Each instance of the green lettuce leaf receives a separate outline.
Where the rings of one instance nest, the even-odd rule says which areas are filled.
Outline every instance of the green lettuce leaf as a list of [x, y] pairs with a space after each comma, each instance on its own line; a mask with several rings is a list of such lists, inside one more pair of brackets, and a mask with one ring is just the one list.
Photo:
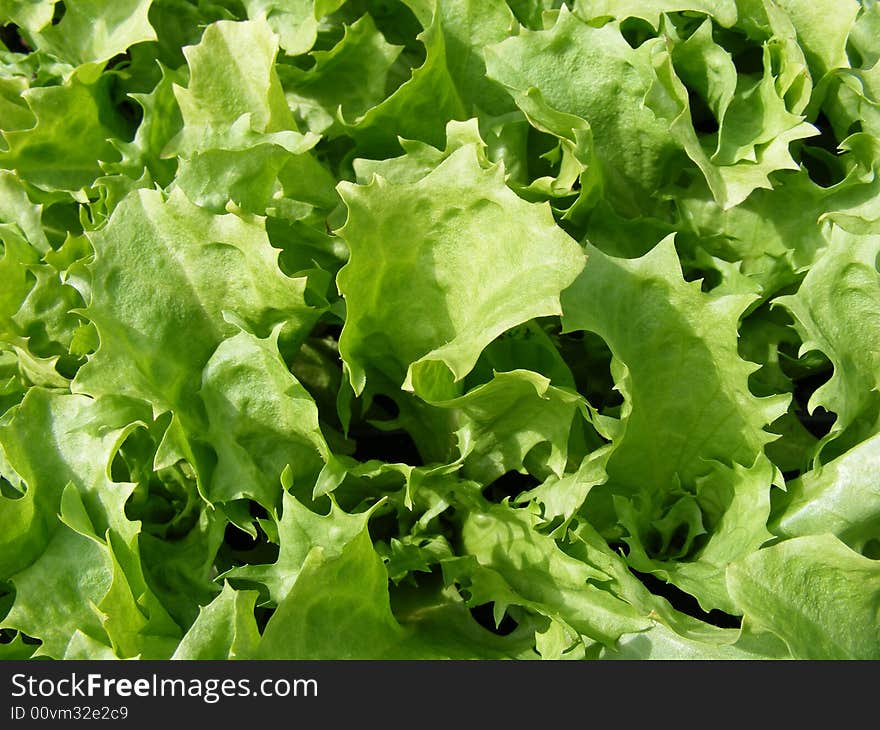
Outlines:
[[722, 112], [717, 150], [710, 156], [693, 126], [693, 116], [687, 89], [676, 73], [668, 45], [652, 44], [651, 62], [657, 76], [645, 98], [646, 105], [662, 120], [667, 123], [674, 139], [700, 169], [721, 208], [727, 209], [743, 202], [756, 189], [773, 187], [769, 175], [780, 170], [797, 170], [798, 166], [788, 147], [792, 142], [815, 135], [816, 129], [788, 110], [775, 84], [769, 50], [764, 53], [764, 74], [759, 81], [745, 85]]
[[314, 52], [315, 65], [306, 71], [290, 64], [277, 67], [288, 102], [303, 121], [306, 128], [317, 134], [338, 135], [344, 133], [344, 120], [359, 117], [384, 99], [389, 73], [402, 48], [388, 43], [376, 27], [372, 17], [366, 14], [345, 29], [343, 38], [330, 50]]
[[320, 549], [323, 559], [328, 560], [341, 555], [347, 545], [365, 530], [372, 511], [350, 515], [332, 504], [329, 514], [323, 516], [310, 510], [289, 493], [285, 493], [281, 515], [274, 525], [279, 547], [278, 559], [274, 563], [265, 565], [254, 564], [234, 568], [226, 574], [226, 579], [261, 584], [268, 592], [268, 600], [277, 605], [281, 604], [296, 584], [309, 556], [313, 549]]
[[851, 234], [839, 228], [834, 229], [829, 248], [810, 270], [796, 294], [778, 298], [777, 302], [791, 311], [802, 340], [801, 353], [816, 349], [825, 354], [835, 367], [832, 377], [814, 392], [808, 405], [811, 411], [821, 405], [838, 416], [822, 444], [842, 439], [844, 444], [830, 445], [831, 453], [840, 452], [841, 446], [852, 445], [877, 432], [880, 414], [877, 387], [877, 357], [880, 326], [877, 315], [877, 303], [880, 296], [880, 278], [876, 266], [877, 255], [880, 250], [880, 236]]
[[575, 13], [588, 20], [606, 17], [619, 19], [632, 18], [639, 18], [651, 24], [655, 29], [659, 27], [662, 14], [684, 11], [700, 13], [712, 16], [721, 26], [728, 27], [734, 25], [738, 18], [738, 3], [734, 0], [723, 0], [719, 2], [710, 2], [702, 0], [576, 0]]
[[282, 48], [290, 55], [298, 55], [309, 51], [316, 42], [320, 21], [324, 16], [334, 12], [343, 4], [345, 0], [242, 0], [249, 18], [265, 20], [267, 24], [278, 37]]
[[258, 593], [254, 591], [236, 591], [227, 583], [220, 594], [208, 605], [201, 609], [199, 615], [180, 642], [171, 658], [177, 660], [206, 660], [243, 659], [252, 656], [260, 637], [254, 614], [254, 608]]
[[[347, 222], [338, 233], [353, 250], [350, 259], [337, 278], [347, 305], [347, 317], [339, 348], [356, 393], [364, 389], [369, 369], [376, 369], [402, 387], [422, 393], [448, 393], [451, 380], [461, 380], [474, 365], [482, 349], [500, 333], [533, 317], [560, 313], [558, 295], [581, 270], [583, 256], [577, 244], [555, 226], [547, 208], [525, 203], [505, 187], [499, 170], [482, 168], [476, 149], [469, 145], [452, 154], [431, 173], [415, 183], [396, 185], [376, 176], [368, 186], [341, 185], [340, 192], [349, 210]], [[509, 252], [515, 244], [517, 254], [508, 254], [510, 265], [499, 270], [491, 247], [503, 244]], [[450, 208], [438, 202], [463, 198], [472, 201], [467, 208]], [[388, 248], [377, 271], [375, 245]], [[391, 341], [383, 333], [391, 331], [406, 335]], [[422, 291], [418, 301], [410, 297], [412, 286]], [[364, 241], [356, 232], [370, 230], [373, 235]], [[364, 266], [371, 270], [368, 278], [359, 273]], [[439, 214], [431, 213], [431, 202], [439, 208]], [[425, 241], [421, 246], [410, 245], [410, 240]]]
[[[114, 137], [125, 137], [125, 131], [120, 118], [111, 105], [107, 80], [88, 81], [85, 74], [74, 74], [65, 85], [29, 88], [22, 95], [35, 119], [33, 127], [2, 132], [8, 149], [0, 153], [0, 166], [15, 171], [21, 179], [44, 190], [75, 192], [89, 186], [101, 172], [100, 161], [114, 162], [119, 159], [118, 152], [108, 140]], [[77, 139], [77, 145], [69, 145], [72, 138]]]
[[351, 659], [742, 660], [879, 658], [877, 620], [880, 255], [880, 4], [873, 0], [95, 0], [0, 0], [0, 658], [195, 660]]
[[598, 27], [586, 24], [563, 8], [552, 28], [535, 32], [526, 30], [486, 49], [487, 74], [509, 89], [519, 99], [535, 87], [550, 109], [584, 119], [589, 124], [608, 197], [618, 209], [631, 217], [650, 209], [653, 193], [667, 181], [676, 150], [670, 140], [667, 125], [642, 103], [652, 81], [651, 67], [644, 52], [630, 47], [615, 24]]
[[[722, 570], [728, 561], [754, 550], [769, 536], [764, 526], [769, 513], [769, 486], [776, 476], [773, 467], [761, 459], [764, 446], [774, 438], [765, 428], [784, 412], [787, 396], [754, 397], [748, 387], [748, 376], [755, 368], [738, 357], [735, 325], [751, 297], [744, 295], [711, 296], [701, 292], [698, 283], [683, 282], [672, 239], [665, 239], [646, 255], [636, 260], [615, 259], [592, 249], [583, 273], [563, 297], [565, 329], [594, 331], [605, 340], [613, 353], [612, 370], [625, 400], [620, 431], [607, 463], [608, 482], [590, 492], [599, 520], [607, 520], [609, 530], [617, 514], [628, 531], [633, 565], [644, 571], [655, 571], [695, 595], [704, 607], [734, 609], [725, 595]], [[673, 571], [662, 571], [664, 556], [679, 561]], [[702, 537], [709, 521], [714, 530], [707, 544]], [[686, 576], [694, 570], [701, 576], [695, 581]], [[755, 469], [748, 477], [739, 466]]]
[[392, 614], [387, 586], [387, 574], [381, 559], [373, 550], [368, 531], [364, 529], [337, 555], [326, 555], [319, 545], [307, 554], [298, 579], [267, 625], [256, 651], [256, 658], [313, 659], [400, 658], [407, 633]]
[[477, 565], [472, 568], [465, 563], [462, 569], [466, 574], [472, 570], [469, 589], [476, 604], [487, 598], [493, 599], [496, 621], [500, 619], [509, 604], [518, 605], [540, 612], [570, 628], [578, 634], [610, 645], [622, 635], [648, 628], [651, 624], [625, 601], [602, 587], [609, 578], [603, 571], [569, 556], [558, 547], [553, 539], [536, 531], [537, 518], [526, 510], [513, 510], [503, 504], [469, 514], [462, 528], [462, 535], [466, 549]]
[[751, 621], [776, 634], [786, 642], [796, 659], [876, 659], [880, 654], [880, 645], [876, 632], [876, 609], [880, 584], [880, 570], [877, 563], [852, 551], [830, 534], [790, 539], [760, 551], [731, 566], [728, 576], [730, 592], [743, 607]]
[[64, 0], [65, 13], [61, 21], [42, 30], [35, 35], [37, 48], [52, 54], [74, 66], [105, 62], [138, 43], [156, 40], [157, 36], [149, 21], [148, 16], [152, 0], [120, 0], [109, 4], [100, 0]]
[[877, 517], [880, 510], [880, 491], [874, 477], [878, 467], [880, 436], [875, 435], [820, 468], [809, 471], [787, 485], [785, 499], [779, 501], [772, 523], [774, 533], [787, 537], [810, 535], [834, 534], [857, 552], [865, 549], [872, 541], [876, 544], [880, 539]]
[[[304, 280], [287, 278], [277, 269], [277, 252], [270, 248], [262, 222], [226, 214], [217, 216], [194, 206], [178, 191], [166, 198], [156, 191], [142, 190], [131, 193], [116, 209], [105, 227], [89, 235], [96, 252], [95, 262], [90, 266], [89, 302], [84, 314], [96, 325], [101, 341], [99, 349], [78, 372], [75, 389], [95, 395], [106, 392], [119, 392], [154, 403], [154, 410], [178, 409], [195, 419], [202, 416], [196, 392], [201, 386], [201, 372], [219, 343], [237, 329], [222, 317], [227, 311], [264, 336], [279, 322], [287, 322], [295, 333], [307, 328], [317, 315], [303, 302]], [[134, 268], [125, 262], [136, 260]]]
[[249, 497], [268, 508], [273, 507], [278, 500], [282, 473], [303, 493], [308, 494], [329, 456], [329, 449], [320, 429], [317, 409], [311, 397], [288, 370], [281, 358], [274, 338], [262, 340], [243, 332], [222, 341], [205, 366], [200, 394], [207, 412], [208, 436], [217, 454], [217, 466], [207, 495], [212, 502], [224, 502]]
[[[672, 239], [664, 239], [642, 258], [629, 260], [610, 257], [594, 249], [588, 250], [589, 260], [582, 274], [563, 297], [565, 330], [590, 330], [604, 338], [614, 355], [618, 386], [625, 394], [628, 407], [621, 439], [609, 463], [610, 478], [622, 489], [670, 489], [677, 478], [684, 486], [706, 473], [708, 459], [750, 467], [772, 437], [764, 428], [784, 411], [785, 397], [755, 398], [748, 389], [748, 375], [756, 369], [737, 356], [736, 325], [750, 299], [749, 295], [714, 296], [700, 292], [699, 283], [683, 281]], [[692, 437], [685, 429], [704, 436]]]
[[31, 31], [38, 31], [52, 21], [56, 0], [1, 0], [0, 5], [0, 17], [4, 24], [11, 22]]

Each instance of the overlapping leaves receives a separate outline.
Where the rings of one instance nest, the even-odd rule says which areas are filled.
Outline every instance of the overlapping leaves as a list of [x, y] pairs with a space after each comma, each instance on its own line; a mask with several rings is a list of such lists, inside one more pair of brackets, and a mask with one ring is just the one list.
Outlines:
[[878, 658], [880, 361], [878, 7], [873, 0], [604, 1], [600, 0], [125, 0], [0, 0], [0, 658], [778, 658]]

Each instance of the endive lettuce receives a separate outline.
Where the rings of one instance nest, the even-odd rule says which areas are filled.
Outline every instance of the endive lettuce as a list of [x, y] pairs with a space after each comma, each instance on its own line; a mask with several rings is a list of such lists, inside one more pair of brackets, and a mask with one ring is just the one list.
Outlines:
[[360, 659], [880, 659], [880, 75], [877, 0], [574, 0], [0, 0], [0, 658]]

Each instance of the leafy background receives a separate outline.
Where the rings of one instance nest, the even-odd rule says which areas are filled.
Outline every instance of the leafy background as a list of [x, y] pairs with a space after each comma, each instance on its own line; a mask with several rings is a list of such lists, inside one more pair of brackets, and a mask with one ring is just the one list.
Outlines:
[[867, 0], [325, 0], [0, 0], [0, 658], [803, 658], [880, 658], [880, 176], [880, 4]]

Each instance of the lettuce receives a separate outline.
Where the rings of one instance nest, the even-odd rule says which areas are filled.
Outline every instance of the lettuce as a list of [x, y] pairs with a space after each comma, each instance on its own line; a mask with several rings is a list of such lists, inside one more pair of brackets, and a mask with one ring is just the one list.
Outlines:
[[879, 5], [873, 0], [572, 0], [0, 0], [0, 658], [281, 659], [880, 659], [880, 378], [880, 148]]

